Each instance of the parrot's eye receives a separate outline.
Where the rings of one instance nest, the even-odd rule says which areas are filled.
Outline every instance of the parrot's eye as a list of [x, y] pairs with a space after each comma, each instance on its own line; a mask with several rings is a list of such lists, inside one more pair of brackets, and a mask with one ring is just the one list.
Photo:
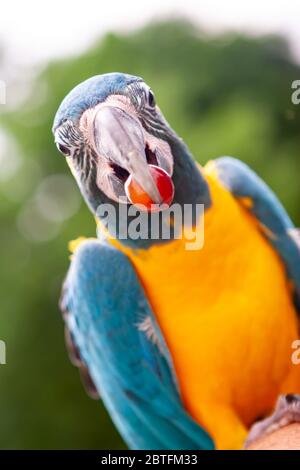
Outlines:
[[156, 106], [156, 102], [155, 97], [152, 91], [150, 90], [149, 89], [148, 96], [148, 103], [150, 107], [154, 108]]
[[71, 153], [69, 148], [62, 144], [58, 143], [56, 144], [58, 149], [62, 154], [66, 156], [70, 156]]

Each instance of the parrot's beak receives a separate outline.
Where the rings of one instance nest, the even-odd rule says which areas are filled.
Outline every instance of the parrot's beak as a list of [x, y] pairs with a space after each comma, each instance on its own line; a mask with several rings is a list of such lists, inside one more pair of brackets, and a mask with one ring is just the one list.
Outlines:
[[124, 188], [129, 177], [133, 178], [138, 184], [149, 196], [154, 204], [161, 204], [163, 201], [152, 173], [147, 158], [146, 145], [142, 126], [138, 120], [122, 109], [114, 106], [107, 105], [100, 108], [95, 115], [93, 125], [93, 130], [94, 146], [99, 158], [104, 159], [112, 171], [109, 174], [111, 188], [114, 194], [114, 199], [118, 199], [125, 194]]

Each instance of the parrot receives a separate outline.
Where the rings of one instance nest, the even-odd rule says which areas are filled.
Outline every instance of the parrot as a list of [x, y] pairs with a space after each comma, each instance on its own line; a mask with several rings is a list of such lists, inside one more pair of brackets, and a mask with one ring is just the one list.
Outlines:
[[[220, 156], [203, 166], [197, 164], [187, 146], [167, 122], [156, 102], [154, 93], [142, 78], [124, 73], [111, 72], [89, 78], [70, 91], [62, 101], [54, 118], [53, 131], [56, 146], [65, 159], [97, 224], [97, 237], [81, 238], [73, 247], [70, 265], [63, 285], [60, 304], [63, 316], [70, 358], [79, 369], [88, 393], [94, 398], [102, 400], [120, 434], [130, 449], [209, 450], [242, 449], [261, 436], [290, 423], [300, 421], [300, 369], [291, 358], [299, 337], [300, 290], [300, 235], [286, 211], [273, 192], [261, 178], [242, 161], [230, 156]], [[203, 242], [195, 249], [186, 249], [191, 232], [203, 234]], [[129, 227], [142, 221], [146, 236], [138, 236]], [[161, 229], [152, 237], [150, 216], [156, 216]], [[173, 206], [190, 215], [178, 224]], [[117, 216], [106, 217], [110, 207]]]

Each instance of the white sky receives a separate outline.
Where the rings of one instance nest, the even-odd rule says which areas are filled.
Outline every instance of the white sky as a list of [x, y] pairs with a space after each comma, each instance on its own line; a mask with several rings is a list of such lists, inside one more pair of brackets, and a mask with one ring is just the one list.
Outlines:
[[4, 41], [6, 51], [13, 56], [15, 61], [28, 64], [40, 62], [52, 57], [57, 57], [80, 52], [94, 40], [109, 30], [126, 31], [141, 25], [154, 18], [183, 15], [191, 18], [209, 30], [216, 31], [227, 29], [243, 30], [255, 34], [261, 32], [281, 32], [291, 40], [294, 51], [300, 61], [300, 0], [163, 0], [39, 0], [2, 0], [0, 11], [0, 44]]

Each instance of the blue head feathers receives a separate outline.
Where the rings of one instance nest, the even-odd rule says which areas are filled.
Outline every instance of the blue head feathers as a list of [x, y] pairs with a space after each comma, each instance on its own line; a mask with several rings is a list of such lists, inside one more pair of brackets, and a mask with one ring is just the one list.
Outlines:
[[106, 73], [108, 74], [99, 75], [89, 78], [75, 87], [63, 100], [56, 114], [54, 121], [53, 130], [60, 126], [63, 122], [69, 119], [75, 122], [77, 122], [84, 111], [95, 106], [99, 103], [104, 101], [110, 94], [123, 94], [127, 86], [135, 82], [142, 82], [141, 78], [126, 74], [120, 73]]

